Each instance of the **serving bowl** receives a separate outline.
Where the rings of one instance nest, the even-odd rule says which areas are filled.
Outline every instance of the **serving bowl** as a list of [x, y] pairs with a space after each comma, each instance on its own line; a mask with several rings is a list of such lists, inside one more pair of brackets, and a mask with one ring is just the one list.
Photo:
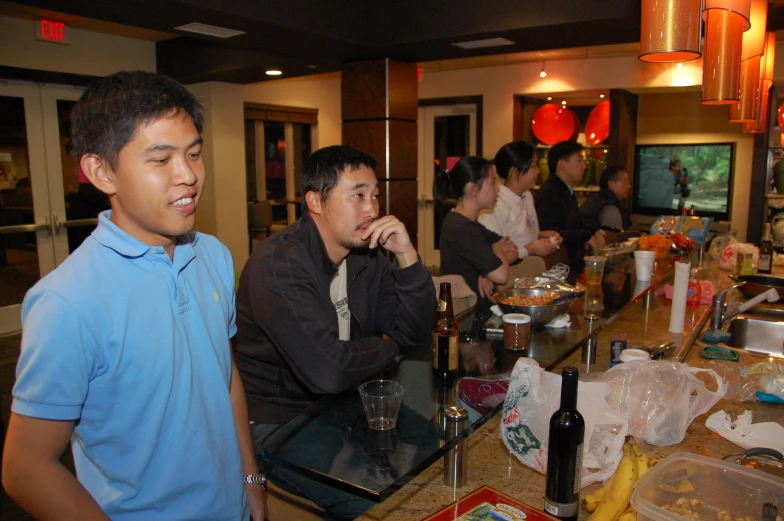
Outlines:
[[[497, 304], [504, 313], [522, 313], [531, 316], [532, 322], [539, 325], [545, 325], [566, 312], [572, 303], [573, 299], [554, 304], [525, 306], [519, 306], [502, 303], [502, 300], [516, 295], [537, 296], [541, 296], [552, 293], [555, 290], [548, 288], [536, 287], [534, 288], [510, 288], [495, 293], [494, 297]], [[569, 292], [559, 291], [559, 297], [567, 296], [571, 294], [578, 298], [581, 292]]]

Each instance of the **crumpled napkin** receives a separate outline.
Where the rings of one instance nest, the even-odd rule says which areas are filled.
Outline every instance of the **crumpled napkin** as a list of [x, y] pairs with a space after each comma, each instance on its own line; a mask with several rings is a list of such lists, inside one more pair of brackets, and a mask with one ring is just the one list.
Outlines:
[[[713, 298], [717, 292], [717, 290], [713, 282], [706, 280], [697, 281], [701, 288], [700, 304], [702, 305], [711, 304]], [[655, 291], [654, 295], [659, 296], [663, 295], [668, 299], [672, 300], [673, 296], [673, 286], [667, 282], [666, 284]]]
[[571, 323], [570, 317], [568, 313], [565, 313], [549, 322], [545, 327], [556, 328], [561, 328], [570, 327]]
[[708, 429], [745, 449], [760, 447], [771, 448], [784, 453], [784, 427], [774, 422], [767, 422], [752, 424], [752, 411], [746, 410], [738, 416], [734, 422], [724, 410], [720, 410], [707, 418], [705, 424]]

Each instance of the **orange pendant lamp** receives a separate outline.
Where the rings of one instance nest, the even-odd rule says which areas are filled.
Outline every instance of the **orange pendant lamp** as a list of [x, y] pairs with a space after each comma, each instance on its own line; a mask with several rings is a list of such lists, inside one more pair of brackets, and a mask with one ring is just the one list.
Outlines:
[[700, 45], [701, 9], [700, 0], [642, 0], [641, 7], [641, 43], [639, 59], [648, 62], [682, 62], [696, 59], [701, 56]]
[[765, 51], [761, 60], [760, 71], [760, 84], [758, 100], [755, 104], [755, 109], [757, 116], [756, 121], [743, 123], [743, 131], [751, 133], [761, 133], [766, 131], [768, 126], [769, 98], [770, 90], [773, 84], [773, 79], [775, 56], [775, 47], [776, 45], [775, 32], [767, 32], [766, 37]]
[[760, 62], [764, 53], [766, 41], [766, 33], [768, 4], [767, 0], [752, 0], [750, 15], [750, 29], [743, 33], [740, 82], [740, 101], [730, 105], [729, 116], [729, 122], [752, 122], [756, 120], [755, 103], [759, 98], [760, 76]]
[[705, 20], [705, 45], [703, 51], [703, 104], [732, 104], [740, 101], [740, 79], [743, 32], [750, 28], [750, 16], [751, 0], [705, 0], [703, 16]]

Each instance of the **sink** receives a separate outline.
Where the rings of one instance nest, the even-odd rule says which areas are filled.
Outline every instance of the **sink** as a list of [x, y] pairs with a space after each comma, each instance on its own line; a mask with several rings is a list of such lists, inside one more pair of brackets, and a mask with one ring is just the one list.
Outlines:
[[726, 331], [733, 336], [727, 344], [734, 347], [781, 356], [784, 355], [784, 322], [776, 319], [757, 315], [748, 315], [742, 314], [732, 319]]

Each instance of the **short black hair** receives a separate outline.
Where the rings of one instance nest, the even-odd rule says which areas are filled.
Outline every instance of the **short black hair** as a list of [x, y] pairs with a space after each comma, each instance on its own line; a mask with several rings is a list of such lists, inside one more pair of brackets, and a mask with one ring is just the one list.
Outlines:
[[342, 172], [347, 169], [354, 170], [361, 166], [365, 166], [375, 171], [377, 163], [374, 157], [350, 146], [344, 145], [336, 145], [319, 149], [308, 156], [305, 160], [302, 175], [301, 193], [303, 194], [302, 205], [303, 213], [308, 210], [304, 195], [311, 191], [318, 193], [323, 201], [327, 200], [330, 192], [338, 183]]
[[548, 154], [548, 165], [551, 175], [555, 175], [557, 170], [557, 164], [562, 159], [568, 160], [569, 157], [576, 153], [582, 152], [585, 148], [584, 146], [574, 141], [563, 141], [554, 145], [550, 150]]
[[515, 141], [506, 144], [497, 152], [494, 159], [494, 163], [498, 176], [506, 180], [512, 168], [518, 169], [521, 174], [528, 171], [532, 166], [535, 153], [534, 147], [530, 144], [524, 141]]
[[620, 176], [620, 174], [627, 171], [625, 167], [617, 165], [608, 166], [601, 175], [599, 184], [601, 189], [609, 189], [609, 182], [613, 181], [617, 181]]
[[117, 169], [117, 161], [120, 151], [132, 139], [138, 128], [159, 118], [180, 113], [189, 116], [200, 135], [203, 129], [204, 113], [202, 105], [184, 86], [169, 77], [145, 71], [121, 71], [100, 79], [89, 85], [75, 105], [71, 115], [73, 152], [77, 163], [86, 154], [95, 154], [108, 162], [113, 169]]

